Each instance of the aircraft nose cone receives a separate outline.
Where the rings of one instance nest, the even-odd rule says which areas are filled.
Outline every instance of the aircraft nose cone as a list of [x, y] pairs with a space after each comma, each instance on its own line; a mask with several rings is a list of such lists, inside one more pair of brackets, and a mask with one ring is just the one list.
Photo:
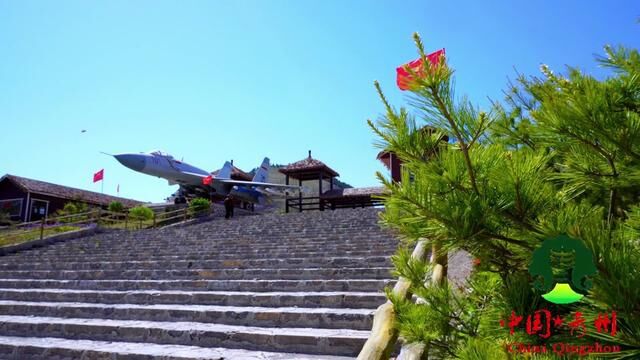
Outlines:
[[133, 170], [137, 171], [141, 171], [145, 168], [146, 162], [145, 157], [140, 155], [134, 154], [122, 154], [113, 156], [123, 165]]

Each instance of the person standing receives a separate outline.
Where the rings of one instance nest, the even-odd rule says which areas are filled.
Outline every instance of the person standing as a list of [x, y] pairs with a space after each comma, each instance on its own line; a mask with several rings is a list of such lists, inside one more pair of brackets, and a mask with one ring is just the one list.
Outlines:
[[233, 218], [234, 210], [233, 196], [229, 194], [224, 200], [225, 214], [225, 219]]

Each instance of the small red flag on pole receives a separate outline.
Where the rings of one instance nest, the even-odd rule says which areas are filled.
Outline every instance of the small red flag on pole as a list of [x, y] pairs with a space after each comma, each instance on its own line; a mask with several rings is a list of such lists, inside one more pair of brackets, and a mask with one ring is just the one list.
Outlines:
[[94, 183], [99, 181], [103, 180], [104, 173], [104, 169], [101, 169], [101, 170], [95, 173], [94, 173], [93, 177], [93, 181]]
[[[404, 67], [407, 67], [414, 71], [419, 77], [424, 77], [424, 68], [422, 58], [418, 59], [410, 62], [397, 68], [397, 83], [398, 87], [402, 90], [408, 90], [412, 88], [412, 83], [414, 80], [411, 73]], [[445, 56], [445, 49], [443, 48], [434, 52], [430, 54], [426, 55], [426, 59], [433, 65], [438, 65], [441, 56]]]

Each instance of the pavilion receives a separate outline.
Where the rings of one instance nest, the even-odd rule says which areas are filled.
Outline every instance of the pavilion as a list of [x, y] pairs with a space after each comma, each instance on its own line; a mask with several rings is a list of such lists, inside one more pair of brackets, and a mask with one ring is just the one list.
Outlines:
[[[334, 189], [334, 179], [340, 175], [337, 172], [318, 159], [314, 159], [311, 155], [311, 151], [309, 150], [308, 157], [299, 161], [290, 164], [279, 169], [279, 171], [285, 175], [285, 183], [289, 186], [291, 179], [298, 180], [298, 185], [302, 186], [304, 181], [318, 181], [318, 193], [314, 196], [308, 196], [304, 197], [300, 191], [297, 198], [286, 198], [285, 211], [288, 212], [292, 208], [296, 209], [300, 212], [306, 210], [319, 210], [323, 211], [327, 206], [332, 209], [341, 208], [341, 207], [372, 206], [380, 205], [381, 201], [373, 196], [382, 194], [383, 188], [378, 187], [351, 189]], [[323, 180], [329, 181], [329, 189], [323, 192]]]

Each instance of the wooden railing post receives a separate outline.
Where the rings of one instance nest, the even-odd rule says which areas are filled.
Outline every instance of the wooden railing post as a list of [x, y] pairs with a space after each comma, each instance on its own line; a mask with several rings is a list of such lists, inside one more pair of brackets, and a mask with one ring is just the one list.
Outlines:
[[154, 210], [153, 217], [153, 223], [152, 228], [155, 228], [156, 226], [156, 213]]
[[[376, 360], [387, 359], [397, 340], [398, 336], [397, 332], [394, 328], [394, 320], [396, 316], [393, 305], [389, 299], [387, 302], [379, 306], [374, 314], [372, 329], [371, 333], [358, 356], [358, 360]], [[409, 279], [400, 277], [394, 287], [392, 291], [395, 296], [408, 298], [412, 295], [408, 291], [411, 284]], [[423, 261], [426, 259], [427, 251], [427, 241], [421, 238], [416, 245], [411, 256], [412, 259]]]
[[40, 229], [40, 240], [44, 239], [43, 238], [44, 228], [45, 221], [45, 218], [44, 216], [41, 220]]
[[97, 213], [96, 226], [99, 227], [100, 227], [100, 225], [102, 217], [102, 208], [99, 208]]
[[125, 216], [125, 230], [127, 230], [128, 224], [129, 213], [127, 212]]

